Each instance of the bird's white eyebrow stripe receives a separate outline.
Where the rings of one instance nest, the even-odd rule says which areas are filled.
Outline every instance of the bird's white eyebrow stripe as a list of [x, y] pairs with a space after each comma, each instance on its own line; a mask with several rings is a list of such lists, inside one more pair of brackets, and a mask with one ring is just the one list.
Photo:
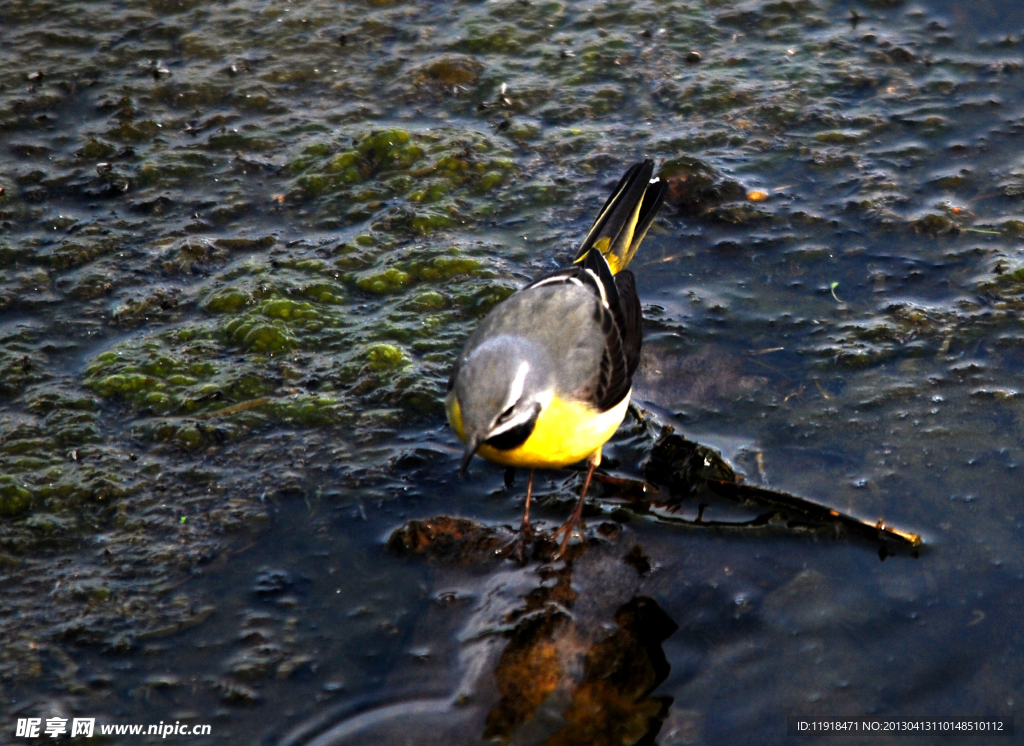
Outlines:
[[525, 383], [525, 379], [530, 369], [530, 364], [526, 361], [522, 361], [510, 386], [509, 393], [505, 405], [506, 409], [514, 404], [521, 398]]

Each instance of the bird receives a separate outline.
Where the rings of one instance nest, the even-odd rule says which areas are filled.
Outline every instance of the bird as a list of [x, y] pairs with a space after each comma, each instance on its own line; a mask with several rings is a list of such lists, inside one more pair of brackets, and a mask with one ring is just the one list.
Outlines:
[[466, 447], [458, 473], [464, 478], [474, 454], [501, 466], [529, 469], [524, 514], [513, 548], [519, 560], [532, 535], [529, 512], [535, 468], [555, 469], [586, 461], [587, 472], [576, 506], [567, 521], [552, 536], [563, 538], [554, 558], [560, 558], [581, 522], [585, 498], [604, 445], [618, 429], [627, 412], [642, 345], [642, 313], [633, 273], [627, 267], [665, 200], [667, 183], [653, 176], [654, 162], [648, 159], [631, 166], [619, 180], [578, 249], [571, 265], [535, 280], [493, 308], [470, 335], [451, 369], [445, 400], [448, 423]]

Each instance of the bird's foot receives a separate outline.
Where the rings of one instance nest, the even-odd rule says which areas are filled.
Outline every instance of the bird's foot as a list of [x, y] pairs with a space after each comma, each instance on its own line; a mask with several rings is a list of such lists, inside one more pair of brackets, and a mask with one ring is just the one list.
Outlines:
[[[587, 459], [588, 469], [579, 498], [568, 520], [552, 535], [552, 539], [556, 539], [560, 533], [564, 535], [559, 548], [551, 558], [553, 562], [563, 556], [574, 533], [582, 528], [582, 516], [586, 494], [597, 465], [601, 462], [601, 449], [599, 448]], [[580, 532], [581, 541], [586, 542], [586, 537]]]
[[559, 535], [564, 534], [558, 549], [551, 557], [551, 561], [557, 561], [564, 554], [573, 535], [578, 533], [581, 540], [585, 542], [586, 538], [582, 532], [583, 526], [581, 512], [574, 511], [568, 520], [558, 529], [552, 535], [552, 540], [556, 540]]
[[519, 564], [525, 564], [525, 549], [532, 539], [534, 535], [532, 525], [528, 522], [524, 522], [521, 526], [514, 539], [497, 551], [499, 555], [512, 558]]

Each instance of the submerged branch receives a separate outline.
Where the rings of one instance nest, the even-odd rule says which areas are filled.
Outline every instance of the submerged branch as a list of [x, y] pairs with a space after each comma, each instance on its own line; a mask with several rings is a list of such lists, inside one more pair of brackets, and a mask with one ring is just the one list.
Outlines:
[[[627, 500], [632, 509], [651, 514], [664, 521], [705, 527], [756, 528], [782, 522], [790, 529], [830, 529], [838, 535], [848, 534], [879, 543], [879, 553], [883, 559], [895, 549], [909, 550], [915, 555], [922, 542], [921, 535], [888, 525], [882, 520], [871, 522], [802, 497], [744, 483], [718, 452], [677, 435], [671, 427], [664, 426], [645, 467], [646, 481], [600, 476], [601, 481], [613, 487], [613, 495]], [[715, 503], [725, 502], [753, 509], [753, 515], [735, 519], [705, 518], [706, 508]], [[683, 501], [689, 499], [697, 508], [696, 518], [680, 515]]]

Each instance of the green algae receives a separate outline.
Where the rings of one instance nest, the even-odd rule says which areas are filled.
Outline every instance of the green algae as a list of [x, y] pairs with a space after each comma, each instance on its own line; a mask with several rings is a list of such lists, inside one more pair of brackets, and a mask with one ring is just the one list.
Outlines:
[[379, 295], [392, 293], [408, 286], [412, 279], [410, 274], [392, 266], [382, 272], [365, 275], [356, 279], [356, 286], [363, 291]]
[[340, 305], [348, 302], [348, 298], [343, 288], [338, 284], [315, 280], [300, 287], [300, 291], [303, 296], [311, 300], [321, 304], [332, 305]]
[[[288, 165], [288, 171], [298, 174], [292, 199], [319, 202], [318, 213], [322, 218], [346, 218], [353, 223], [377, 213], [377, 206], [386, 201], [401, 200], [374, 221], [375, 229], [387, 232], [422, 234], [433, 233], [459, 223], [457, 204], [462, 194], [486, 194], [500, 187], [515, 170], [509, 151], [501, 149], [495, 141], [471, 133], [451, 131], [411, 132], [393, 129], [357, 135], [355, 147], [339, 152], [329, 143], [319, 143], [315, 149], [308, 148]], [[432, 210], [414, 209], [416, 205], [432, 205]]]
[[213, 292], [202, 303], [203, 310], [211, 314], [236, 314], [254, 301], [252, 295], [238, 288], [230, 286]]
[[[405, 310], [397, 312], [386, 324], [378, 320], [363, 329], [342, 312], [352, 302], [341, 285], [317, 277], [337, 275], [332, 263], [283, 252], [273, 260], [275, 282], [255, 285], [238, 268], [227, 267], [222, 274], [235, 280], [210, 292], [199, 304], [210, 320], [208, 324], [180, 326], [120, 346], [97, 355], [85, 369], [85, 385], [96, 394], [154, 420], [152, 426], [136, 425], [138, 437], [195, 451], [273, 423], [295, 427], [322, 427], [347, 420], [360, 400], [405, 409], [414, 417], [432, 416], [440, 410], [439, 381], [445, 374], [436, 360], [416, 359], [421, 355], [452, 351], [462, 336], [462, 324], [510, 293], [508, 286], [494, 284], [494, 273], [479, 259], [458, 248], [413, 247], [388, 256], [389, 268], [350, 275], [347, 280], [357, 291], [383, 297], [416, 286], [424, 287]], [[322, 369], [349, 386], [339, 398], [325, 398], [321, 374], [309, 375], [291, 362], [326, 353], [332, 356]], [[213, 430], [190, 418], [212, 417], [225, 428]], [[228, 365], [224, 359], [234, 351], [245, 356]], [[377, 345], [359, 347], [358, 340], [379, 339]], [[167, 416], [185, 417], [180, 423]]]
[[8, 517], [17, 515], [26, 511], [30, 508], [32, 501], [32, 493], [14, 478], [8, 475], [0, 475], [0, 517]]
[[407, 304], [410, 309], [416, 311], [437, 311], [448, 307], [450, 301], [442, 294], [435, 291], [426, 291], [412, 298]]
[[232, 341], [250, 351], [259, 353], [280, 354], [293, 349], [298, 345], [298, 340], [288, 333], [287, 329], [275, 324], [262, 324], [258, 323], [250, 325], [242, 323], [233, 329], [229, 326], [225, 327], [225, 332], [232, 337]]
[[382, 271], [370, 271], [353, 275], [356, 287], [367, 292], [380, 295], [398, 293], [417, 282], [443, 282], [462, 276], [485, 276], [483, 264], [478, 260], [469, 257], [447, 256], [435, 256], [431, 258], [416, 258], [400, 261]]
[[367, 349], [365, 356], [369, 369], [376, 372], [400, 369], [408, 364], [408, 359], [400, 349], [391, 345], [383, 344], [376, 344]]

